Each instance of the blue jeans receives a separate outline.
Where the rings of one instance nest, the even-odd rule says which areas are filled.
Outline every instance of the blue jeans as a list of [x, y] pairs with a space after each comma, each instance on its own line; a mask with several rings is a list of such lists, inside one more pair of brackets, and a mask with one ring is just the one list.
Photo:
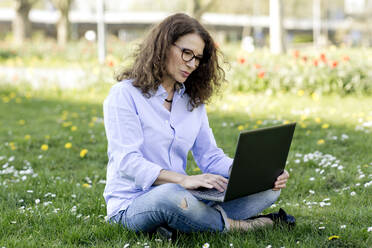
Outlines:
[[218, 203], [213, 201], [199, 200], [181, 186], [177, 184], [168, 183], [157, 186], [152, 190], [136, 198], [126, 210], [121, 211], [110, 219], [110, 222], [118, 223], [122, 224], [125, 228], [136, 231], [147, 232], [153, 232], [158, 226], [168, 226], [182, 232], [192, 232], [205, 231], [220, 232], [229, 230], [228, 218], [238, 220], [246, 219], [256, 215], [273, 204], [280, 195], [280, 191], [268, 190], [251, 195], [226, 202]]

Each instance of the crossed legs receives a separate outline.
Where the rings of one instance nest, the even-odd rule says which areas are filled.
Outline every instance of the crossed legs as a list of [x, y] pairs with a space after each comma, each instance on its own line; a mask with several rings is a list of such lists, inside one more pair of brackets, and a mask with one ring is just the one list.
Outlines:
[[280, 195], [280, 191], [275, 191], [269, 190], [223, 203], [217, 203], [209, 201], [200, 201], [178, 184], [167, 183], [159, 186], [135, 199], [129, 207], [113, 218], [115, 222], [119, 222], [125, 227], [134, 231], [153, 232], [158, 226], [167, 225], [174, 229], [184, 232], [210, 231], [219, 232], [230, 229], [246, 230], [255, 227], [270, 224], [271, 220], [267, 218], [260, 218], [255, 221], [243, 221], [246, 219], [256, 215], [273, 204]]

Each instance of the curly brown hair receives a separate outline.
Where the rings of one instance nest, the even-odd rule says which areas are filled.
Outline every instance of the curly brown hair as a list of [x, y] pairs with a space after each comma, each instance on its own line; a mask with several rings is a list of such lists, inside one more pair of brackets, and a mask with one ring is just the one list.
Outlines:
[[198, 34], [203, 40], [205, 44], [203, 52], [203, 58], [198, 67], [192, 72], [184, 83], [185, 91], [190, 98], [189, 103], [192, 110], [202, 104], [207, 103], [211, 96], [215, 93], [219, 91], [221, 85], [225, 80], [225, 73], [219, 63], [219, 55], [222, 55], [216, 46], [212, 38], [206, 29], [195, 19], [183, 13], [177, 13], [166, 18], [160, 23], [152, 28], [150, 32], [134, 54], [135, 59], [133, 65], [129, 68], [125, 69], [115, 77], [119, 82], [126, 78], [134, 80], [133, 85], [141, 90], [143, 95], [147, 97], [151, 97], [150, 91], [155, 93], [162, 81], [163, 76], [167, 75], [166, 64], [167, 57], [171, 46], [182, 36], [193, 33]]

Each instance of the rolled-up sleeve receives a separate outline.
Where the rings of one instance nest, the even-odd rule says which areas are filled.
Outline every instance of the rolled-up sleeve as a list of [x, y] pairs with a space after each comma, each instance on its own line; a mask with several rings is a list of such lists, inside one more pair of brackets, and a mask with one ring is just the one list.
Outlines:
[[130, 94], [123, 89], [119, 87], [114, 86], [111, 90], [109, 95], [104, 102], [104, 121], [106, 134], [108, 142], [108, 155], [109, 159], [113, 163], [109, 163], [111, 168], [106, 168], [114, 174], [118, 174], [120, 178], [134, 182], [136, 188], [143, 190], [150, 188], [158, 176], [162, 167], [159, 165], [144, 158], [141, 149], [144, 140], [141, 122], [137, 113], [134, 102]]
[[208, 119], [205, 108], [203, 104], [202, 115], [201, 126], [195, 141], [191, 150], [194, 158], [197, 164], [203, 173], [208, 173], [221, 175], [225, 177], [229, 177], [229, 169], [233, 162], [233, 159], [229, 158], [223, 151], [222, 149], [218, 148], [211, 128], [210, 128]]

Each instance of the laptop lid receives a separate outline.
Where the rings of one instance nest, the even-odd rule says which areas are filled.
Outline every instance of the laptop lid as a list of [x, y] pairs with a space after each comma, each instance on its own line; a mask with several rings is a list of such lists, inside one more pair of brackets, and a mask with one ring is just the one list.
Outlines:
[[277, 126], [247, 131], [240, 133], [228, 185], [225, 196], [224, 202], [273, 188], [275, 180], [284, 170], [292, 139], [296, 123], [292, 123]]

